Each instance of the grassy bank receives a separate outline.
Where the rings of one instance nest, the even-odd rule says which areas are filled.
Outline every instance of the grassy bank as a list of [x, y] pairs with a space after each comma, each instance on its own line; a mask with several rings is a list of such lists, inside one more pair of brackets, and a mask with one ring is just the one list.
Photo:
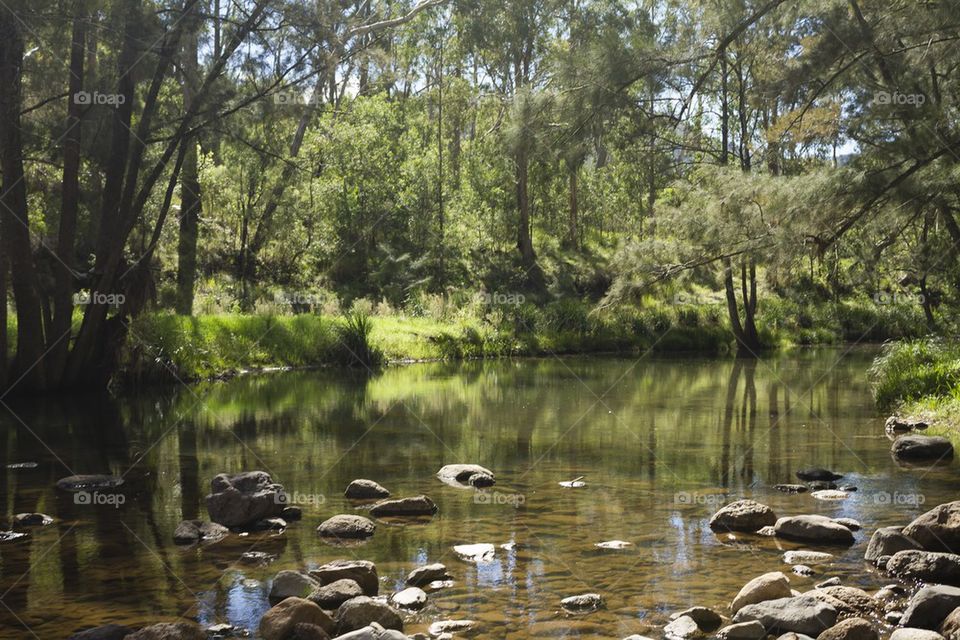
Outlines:
[[948, 435], [956, 439], [960, 434], [960, 343], [941, 337], [929, 337], [920, 339], [888, 343], [876, 360], [870, 372], [874, 395], [879, 407], [899, 414], [923, 419], [932, 425], [930, 432]]
[[[251, 369], [370, 364], [385, 362], [595, 353], [686, 352], [713, 354], [729, 352], [733, 346], [724, 306], [698, 298], [698, 304], [670, 303], [646, 300], [636, 306], [623, 305], [599, 310], [580, 300], [562, 299], [545, 304], [451, 305], [439, 303], [403, 312], [356, 304], [348, 314], [308, 313], [297, 315], [275, 313], [203, 315], [188, 318], [162, 312], [144, 315], [133, 322], [122, 358], [122, 381], [129, 384], [213, 378]], [[761, 305], [760, 324], [764, 342], [771, 347], [879, 340], [923, 334], [922, 317], [913, 309], [882, 307], [865, 301], [803, 306], [772, 298]]]

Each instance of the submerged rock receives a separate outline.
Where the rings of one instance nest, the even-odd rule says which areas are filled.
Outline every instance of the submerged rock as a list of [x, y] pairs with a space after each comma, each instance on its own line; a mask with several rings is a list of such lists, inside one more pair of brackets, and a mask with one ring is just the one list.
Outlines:
[[837, 489], [827, 489], [825, 490], [820, 490], [812, 492], [811, 495], [814, 499], [825, 501], [838, 501], [846, 499], [850, 496], [849, 492]]
[[495, 549], [494, 545], [487, 543], [476, 543], [478, 544], [457, 545], [453, 547], [454, 551], [461, 559], [478, 563], [492, 561], [495, 555]]
[[723, 507], [713, 515], [709, 523], [711, 529], [722, 531], [736, 531], [753, 532], [765, 526], [774, 525], [777, 520], [776, 515], [770, 507], [754, 501], [745, 499], [728, 504]]
[[366, 479], [356, 479], [350, 483], [346, 489], [344, 494], [347, 499], [356, 500], [366, 500], [388, 498], [391, 494], [387, 489], [374, 481]]
[[429, 636], [438, 637], [444, 634], [451, 634], [471, 629], [476, 623], [472, 620], [467, 620], [449, 620], [437, 621], [431, 624], [428, 629]]
[[778, 484], [773, 487], [776, 490], [781, 492], [795, 494], [804, 493], [808, 491], [808, 486], [801, 484]]
[[206, 498], [206, 506], [211, 520], [227, 527], [244, 527], [268, 518], [279, 516], [286, 504], [286, 496], [281, 485], [275, 483], [268, 473], [261, 471], [252, 471], [233, 474], [218, 474], [211, 482], [211, 492]]
[[190, 544], [198, 542], [206, 542], [211, 543], [221, 540], [229, 534], [229, 529], [220, 524], [201, 521], [199, 520], [185, 520], [178, 524], [173, 535], [173, 539], [176, 544]]
[[318, 526], [317, 531], [322, 537], [345, 539], [361, 539], [369, 537], [374, 534], [376, 527], [375, 523], [369, 519], [362, 516], [350, 514], [341, 514], [329, 518]]
[[398, 517], [431, 516], [437, 512], [438, 508], [436, 504], [429, 498], [423, 495], [413, 497], [385, 500], [377, 503], [369, 510], [373, 516], [380, 517], [393, 516]]
[[598, 543], [594, 545], [595, 547], [606, 550], [621, 550], [634, 545], [630, 542], [619, 540], [611, 540]]
[[13, 521], [14, 527], [46, 526], [53, 523], [54, 519], [46, 514], [40, 513], [19, 513], [14, 516]]
[[929, 424], [925, 421], [917, 418], [892, 415], [885, 421], [885, 431], [892, 433], [904, 433], [916, 430], [923, 430], [928, 428]]
[[406, 579], [406, 584], [410, 586], [421, 587], [436, 581], [446, 580], [450, 577], [446, 566], [440, 563], [434, 563], [416, 568], [409, 573]]
[[803, 515], [780, 518], [775, 525], [776, 536], [784, 538], [799, 541], [824, 544], [842, 544], [846, 545], [853, 544], [854, 540], [853, 533], [847, 528], [824, 516], [816, 515]]
[[596, 593], [586, 593], [567, 597], [561, 600], [561, 607], [568, 612], [577, 613], [585, 613], [595, 611], [599, 609], [603, 606], [603, 597]]
[[788, 564], [805, 564], [809, 565], [820, 564], [832, 561], [835, 555], [829, 553], [806, 550], [792, 550], [784, 553], [782, 557], [783, 561]]
[[56, 486], [59, 489], [72, 492], [111, 489], [121, 486], [124, 482], [123, 478], [115, 476], [99, 474], [82, 474], [65, 477], [57, 481]]
[[835, 481], [844, 477], [843, 475], [826, 469], [818, 468], [810, 468], [797, 471], [796, 476], [801, 480], [806, 482], [815, 481]]
[[426, 605], [427, 599], [427, 594], [421, 589], [417, 587], [409, 587], [396, 593], [391, 596], [391, 602], [398, 607], [405, 609], [416, 610], [422, 609]]
[[939, 436], [905, 435], [897, 438], [892, 445], [891, 451], [896, 458], [904, 460], [945, 460], [952, 459], [954, 455], [953, 446], [949, 439]]

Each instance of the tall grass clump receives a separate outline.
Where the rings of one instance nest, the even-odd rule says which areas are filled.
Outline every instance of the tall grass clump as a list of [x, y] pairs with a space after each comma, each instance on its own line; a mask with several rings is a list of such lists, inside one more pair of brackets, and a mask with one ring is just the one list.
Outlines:
[[960, 345], [937, 337], [886, 343], [869, 371], [875, 401], [882, 408], [890, 408], [909, 401], [915, 401], [927, 396], [950, 396], [960, 385]]
[[361, 311], [346, 313], [337, 329], [338, 342], [334, 349], [334, 359], [339, 364], [347, 366], [361, 366], [369, 368], [377, 367], [383, 364], [385, 360], [384, 352], [372, 342], [373, 323], [368, 314]]

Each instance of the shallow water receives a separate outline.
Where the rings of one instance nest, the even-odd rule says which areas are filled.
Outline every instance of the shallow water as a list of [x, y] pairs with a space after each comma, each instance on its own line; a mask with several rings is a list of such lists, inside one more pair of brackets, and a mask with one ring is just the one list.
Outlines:
[[[330, 372], [276, 374], [146, 393], [117, 402], [90, 398], [20, 402], [0, 414], [0, 463], [39, 462], [35, 469], [0, 470], [3, 514], [41, 510], [57, 522], [0, 547], [0, 638], [62, 639], [75, 630], [108, 622], [140, 624], [185, 616], [207, 624], [226, 622], [255, 630], [273, 574], [281, 569], [311, 567], [341, 557], [365, 558], [378, 563], [382, 594], [401, 587], [405, 574], [420, 563], [445, 562], [456, 579], [453, 587], [432, 594], [427, 609], [407, 618], [407, 633], [422, 631], [434, 620], [467, 618], [479, 621], [471, 638], [621, 638], [634, 632], [656, 635], [670, 612], [696, 604], [724, 609], [745, 581], [765, 571], [788, 570], [780, 554], [798, 546], [749, 535], [716, 537], [706, 524], [720, 504], [744, 496], [770, 504], [780, 515], [811, 513], [857, 518], [866, 526], [850, 549], [832, 549], [837, 559], [808, 578], [790, 576], [794, 587], [802, 591], [831, 575], [870, 589], [891, 582], [862, 563], [863, 551], [874, 527], [904, 523], [931, 506], [955, 498], [960, 484], [954, 467], [926, 470], [900, 468], [891, 458], [882, 419], [871, 403], [865, 372], [875, 351], [830, 349], [792, 353], [748, 364], [726, 359], [665, 358], [623, 359], [589, 358], [430, 364], [392, 368], [373, 378]], [[306, 515], [280, 535], [236, 536], [213, 546], [185, 548], [172, 544], [172, 531], [182, 518], [204, 517], [203, 498], [215, 473], [248, 469], [266, 469], [300, 501]], [[331, 547], [314, 532], [324, 518], [354, 509], [341, 496], [350, 479], [374, 478], [398, 496], [427, 493], [441, 509], [429, 522], [405, 525], [381, 522], [372, 540], [353, 549]], [[774, 483], [793, 482], [796, 469], [818, 465], [842, 472], [860, 490], [841, 503], [773, 491]], [[74, 473], [123, 474], [124, 505], [83, 505], [53, 487], [57, 478]], [[441, 465], [453, 462], [477, 462], [496, 472], [498, 484], [488, 495], [446, 486], [433, 477]], [[490, 563], [477, 566], [456, 559], [451, 546], [471, 542], [515, 543]], [[577, 618], [560, 612], [561, 597], [595, 591], [605, 597], [605, 609]], [[252, 567], [237, 560], [248, 549], [275, 555], [271, 563]], [[616, 538], [635, 545], [623, 551], [600, 551], [594, 543]], [[557, 482], [583, 475], [588, 486], [565, 490]]]

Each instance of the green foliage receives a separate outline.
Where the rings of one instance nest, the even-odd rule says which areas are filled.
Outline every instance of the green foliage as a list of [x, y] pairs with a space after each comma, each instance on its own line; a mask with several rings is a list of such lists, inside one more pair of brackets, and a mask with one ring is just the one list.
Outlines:
[[869, 371], [874, 395], [879, 406], [886, 408], [894, 407], [903, 402], [918, 400], [926, 396], [957, 396], [960, 385], [960, 346], [955, 342], [937, 338], [922, 339], [887, 343]]
[[380, 366], [384, 360], [384, 354], [380, 349], [372, 344], [371, 339], [373, 328], [373, 321], [365, 312], [355, 311], [345, 315], [341, 323], [337, 328], [338, 341], [334, 353], [334, 358], [337, 363], [347, 366], [361, 366], [369, 369]]

